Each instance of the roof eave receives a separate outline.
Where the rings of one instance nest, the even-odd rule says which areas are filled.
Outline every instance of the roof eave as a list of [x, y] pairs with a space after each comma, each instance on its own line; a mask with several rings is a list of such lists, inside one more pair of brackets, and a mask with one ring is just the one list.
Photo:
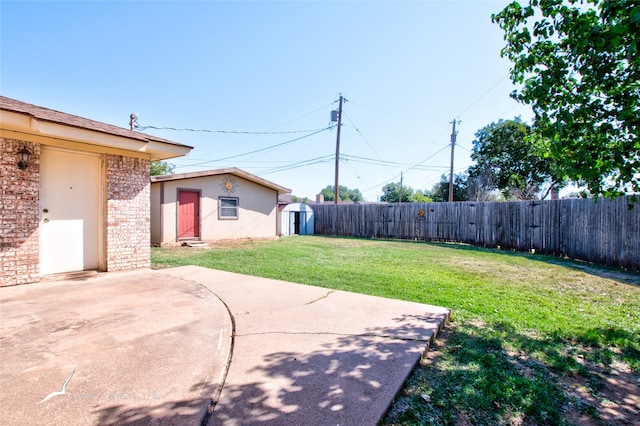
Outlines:
[[279, 185], [235, 167], [227, 168], [194, 172], [167, 175], [155, 176], [151, 176], [151, 183], [159, 182], [198, 178], [227, 174], [231, 174], [255, 183], [275, 190], [280, 194], [284, 194], [291, 193], [291, 189]]
[[148, 156], [151, 161], [163, 160], [187, 155], [193, 147], [126, 129], [33, 105], [14, 100], [4, 97], [0, 97], [0, 132], [5, 135], [39, 143], [49, 143], [56, 144], [58, 140], [107, 148], [134, 152], [138, 155]]

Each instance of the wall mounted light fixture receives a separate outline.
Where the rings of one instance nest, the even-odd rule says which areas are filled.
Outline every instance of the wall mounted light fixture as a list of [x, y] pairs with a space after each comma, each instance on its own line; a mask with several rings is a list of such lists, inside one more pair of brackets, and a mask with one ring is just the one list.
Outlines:
[[19, 160], [17, 164], [18, 166], [21, 170], [25, 170], [27, 168], [30, 158], [31, 153], [28, 150], [25, 145], [19, 152], [18, 150], [18, 160]]

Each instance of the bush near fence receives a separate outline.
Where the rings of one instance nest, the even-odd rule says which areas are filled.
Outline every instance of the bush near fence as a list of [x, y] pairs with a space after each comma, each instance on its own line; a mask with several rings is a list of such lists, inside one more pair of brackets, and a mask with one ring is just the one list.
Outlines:
[[632, 195], [613, 199], [572, 199], [518, 202], [477, 202], [313, 205], [315, 221], [315, 233], [321, 235], [349, 236], [367, 238], [413, 239], [429, 241], [441, 241], [465, 243], [479, 246], [538, 253], [580, 260], [640, 272], [640, 202], [633, 200]]

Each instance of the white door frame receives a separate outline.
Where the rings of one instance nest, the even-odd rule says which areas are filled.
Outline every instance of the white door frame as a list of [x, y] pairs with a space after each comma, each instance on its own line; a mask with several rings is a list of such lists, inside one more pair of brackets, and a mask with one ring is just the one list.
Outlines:
[[[105, 207], [106, 191], [105, 166], [104, 155], [100, 154], [41, 145], [41, 158], [47, 155], [47, 151], [52, 151], [65, 152], [70, 154], [83, 155], [90, 157], [97, 158], [99, 162], [98, 168], [98, 179], [96, 191], [98, 191], [97, 224], [97, 266], [98, 270], [106, 270], [105, 249]], [[43, 193], [44, 179], [47, 178], [42, 171], [41, 165], [40, 182], [40, 194], [39, 201], [40, 221], [41, 233], [44, 225], [44, 221], [46, 214], [43, 210], [48, 207], [43, 205]], [[43, 239], [40, 237], [39, 259], [41, 276], [46, 275], [46, 271], [43, 271], [43, 258], [45, 251], [43, 247]]]

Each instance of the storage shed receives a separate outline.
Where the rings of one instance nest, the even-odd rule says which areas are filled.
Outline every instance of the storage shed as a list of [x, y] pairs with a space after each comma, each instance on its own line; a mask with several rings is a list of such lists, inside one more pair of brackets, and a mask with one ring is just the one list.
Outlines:
[[314, 232], [314, 222], [313, 209], [308, 205], [304, 203], [290, 203], [280, 213], [281, 217], [281, 221], [280, 235], [284, 236], [293, 235], [312, 235]]
[[254, 238], [260, 239], [277, 237], [278, 195], [289, 193], [289, 189], [237, 168], [221, 169], [151, 177], [151, 242], [157, 246], [229, 239], [239, 239]]

